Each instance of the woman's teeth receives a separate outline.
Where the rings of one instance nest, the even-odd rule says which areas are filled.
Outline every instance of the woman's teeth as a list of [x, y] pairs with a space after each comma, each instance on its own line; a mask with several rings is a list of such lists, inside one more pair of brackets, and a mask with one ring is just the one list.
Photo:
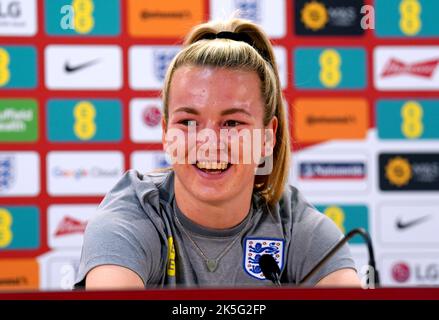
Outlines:
[[196, 165], [199, 169], [216, 170], [223, 170], [227, 169], [228, 165], [228, 163], [226, 162], [218, 162], [220, 163], [214, 162], [197, 162]]

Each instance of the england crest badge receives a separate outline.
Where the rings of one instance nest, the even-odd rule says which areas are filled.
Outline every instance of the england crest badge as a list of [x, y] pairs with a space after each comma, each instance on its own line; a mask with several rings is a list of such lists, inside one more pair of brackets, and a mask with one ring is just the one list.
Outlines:
[[157, 49], [153, 51], [154, 70], [154, 74], [157, 80], [160, 81], [164, 81], [166, 74], [167, 69], [170, 63], [178, 51], [178, 48], [164, 48], [162, 49]]
[[260, 280], [266, 280], [259, 265], [259, 260], [263, 254], [267, 254], [271, 255], [275, 260], [278, 265], [280, 270], [282, 270], [284, 261], [284, 239], [264, 238], [245, 238], [244, 245], [244, 253], [243, 266], [245, 271], [251, 276]]
[[15, 178], [15, 159], [12, 157], [0, 157], [0, 193], [9, 189], [13, 186]]

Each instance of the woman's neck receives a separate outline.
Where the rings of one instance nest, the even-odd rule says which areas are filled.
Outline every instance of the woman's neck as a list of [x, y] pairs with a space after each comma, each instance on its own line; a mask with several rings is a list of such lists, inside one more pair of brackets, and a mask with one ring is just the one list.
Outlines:
[[200, 200], [187, 191], [177, 178], [174, 182], [175, 199], [178, 207], [185, 216], [194, 222], [205, 227], [215, 229], [224, 229], [231, 228], [237, 225], [245, 219], [250, 210], [252, 195], [252, 190], [245, 190], [241, 194], [237, 194], [234, 198], [221, 202], [217, 202], [213, 203]]

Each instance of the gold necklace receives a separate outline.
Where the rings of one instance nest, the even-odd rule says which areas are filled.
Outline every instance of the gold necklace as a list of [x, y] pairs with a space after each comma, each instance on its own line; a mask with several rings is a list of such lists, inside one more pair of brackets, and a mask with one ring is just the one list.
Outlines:
[[187, 237], [191, 242], [195, 248], [196, 248], [199, 255], [201, 256], [205, 263], [209, 272], [213, 272], [217, 269], [218, 265], [219, 262], [226, 253], [231, 249], [233, 245], [240, 237], [244, 232], [250, 220], [250, 216], [246, 224], [243, 228], [224, 249], [220, 252], [216, 258], [212, 259], [206, 256], [206, 255], [201, 249], [198, 245], [189, 234], [189, 233], [182, 224], [179, 219], [177, 215], [178, 214], [174, 214], [175, 218], [176, 221]]

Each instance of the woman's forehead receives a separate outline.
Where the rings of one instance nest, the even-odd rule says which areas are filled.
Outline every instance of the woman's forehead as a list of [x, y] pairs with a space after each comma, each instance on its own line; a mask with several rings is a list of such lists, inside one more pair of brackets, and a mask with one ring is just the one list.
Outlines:
[[211, 106], [214, 104], [218, 106], [226, 104], [238, 105], [249, 108], [253, 105], [262, 103], [260, 91], [260, 81], [257, 72], [238, 69], [217, 68], [211, 67], [184, 66], [177, 69], [174, 73], [171, 84], [169, 101], [170, 105], [190, 104], [201, 107], [207, 103]]
[[219, 85], [232, 86], [231, 82], [237, 84], [246, 83], [249, 85], [259, 85], [260, 81], [256, 71], [248, 70], [206, 66], [181, 66], [174, 71], [171, 84], [184, 85], [189, 82], [191, 83], [195, 82], [201, 85], [210, 85], [214, 84]]

